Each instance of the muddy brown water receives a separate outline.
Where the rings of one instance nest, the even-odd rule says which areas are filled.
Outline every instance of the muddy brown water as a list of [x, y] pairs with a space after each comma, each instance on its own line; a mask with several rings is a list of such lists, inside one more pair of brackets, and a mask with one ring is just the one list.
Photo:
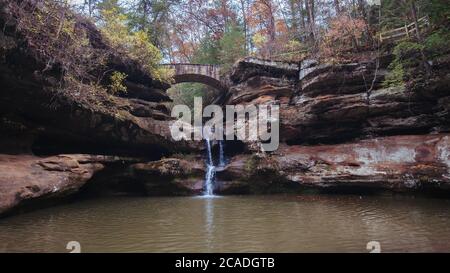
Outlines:
[[189, 197], [160, 197], [154, 198], [120, 197], [85, 200], [0, 219], [0, 252], [69, 252], [66, 248], [68, 241], [79, 241], [82, 252], [369, 252], [366, 248], [368, 241], [379, 241], [382, 252], [450, 252], [450, 200], [444, 199], [385, 196], [327, 195], [307, 195], [303, 196], [277, 195], [272, 196], [232, 196], [213, 198]]

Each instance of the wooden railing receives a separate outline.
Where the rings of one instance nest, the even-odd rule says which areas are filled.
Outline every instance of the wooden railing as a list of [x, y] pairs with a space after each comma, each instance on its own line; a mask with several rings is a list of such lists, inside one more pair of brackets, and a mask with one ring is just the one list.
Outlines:
[[[416, 31], [415, 23], [411, 23], [411, 24], [395, 29], [383, 32], [381, 32], [379, 36], [380, 42], [393, 41], [399, 40], [404, 38], [407, 37], [411, 37]], [[419, 28], [420, 30], [429, 26], [429, 20], [427, 16], [423, 17], [418, 20]]]

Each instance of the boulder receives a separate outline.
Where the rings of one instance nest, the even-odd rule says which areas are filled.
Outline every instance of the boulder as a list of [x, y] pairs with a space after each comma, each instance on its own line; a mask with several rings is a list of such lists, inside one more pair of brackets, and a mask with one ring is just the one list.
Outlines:
[[18, 210], [31, 204], [39, 206], [49, 201], [55, 201], [78, 192], [93, 175], [103, 169], [107, 163], [118, 160], [117, 157], [83, 155], [62, 155], [43, 158], [30, 155], [8, 155], [2, 154], [0, 157], [0, 215], [9, 212], [13, 209]]

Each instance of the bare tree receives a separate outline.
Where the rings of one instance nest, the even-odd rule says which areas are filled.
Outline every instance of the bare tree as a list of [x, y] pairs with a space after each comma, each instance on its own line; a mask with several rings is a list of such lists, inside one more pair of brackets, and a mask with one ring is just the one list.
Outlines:
[[243, 28], [245, 43], [244, 47], [246, 54], [248, 51], [247, 52], [248, 34], [247, 18], [246, 13], [247, 15], [248, 0], [239, 0], [240, 2], [240, 6], [242, 17], [243, 24]]
[[338, 15], [342, 12], [340, 4], [340, 1], [338, 0], [334, 0], [334, 7], [337, 15]]
[[314, 0], [304, 0], [305, 4], [305, 7], [307, 15], [306, 21], [307, 21], [309, 36], [310, 41], [312, 44], [314, 43], [316, 39], [315, 34], [315, 4]]
[[[423, 41], [419, 25], [417, 13], [416, 2], [415, 0], [409, 0], [410, 4], [410, 9], [411, 15], [413, 19], [415, 27], [415, 31], [417, 40], [422, 45]], [[424, 52], [422, 48], [420, 51], [423, 65], [427, 76], [428, 78], [431, 74], [431, 68], [428, 62]]]

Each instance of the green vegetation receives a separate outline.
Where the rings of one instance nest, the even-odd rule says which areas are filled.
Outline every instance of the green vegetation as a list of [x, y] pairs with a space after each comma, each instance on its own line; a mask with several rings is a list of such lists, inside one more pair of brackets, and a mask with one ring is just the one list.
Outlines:
[[222, 65], [222, 73], [225, 73], [229, 71], [236, 60], [246, 56], [245, 45], [245, 38], [242, 29], [236, 25], [230, 25], [223, 34], [220, 39], [214, 39], [208, 34], [201, 42], [199, 46], [194, 52], [192, 62], [202, 64], [218, 64]]
[[207, 35], [205, 39], [202, 40], [199, 46], [193, 55], [193, 62], [203, 64], [221, 64], [224, 72], [229, 70], [236, 60], [246, 56], [244, 37], [242, 30], [237, 25], [233, 25], [228, 27], [221, 38], [216, 40], [212, 39], [210, 35]]
[[124, 73], [118, 72], [119, 71], [114, 71], [111, 75], [110, 80], [109, 91], [113, 94], [126, 93], [127, 91], [127, 89], [125, 85], [124, 87], [124, 82], [127, 77], [128, 76]]
[[[237, 59], [244, 57], [246, 53], [244, 48], [245, 42], [244, 36], [242, 30], [237, 25], [231, 25], [226, 31], [220, 39], [213, 39], [209, 34], [204, 38], [193, 55], [192, 62], [202, 64], [221, 64], [221, 73], [227, 73]], [[184, 104], [190, 106], [192, 110], [194, 99], [196, 97], [202, 97], [204, 104], [212, 103], [219, 91], [205, 85], [196, 83], [184, 83], [174, 86], [168, 90], [168, 93], [173, 100], [175, 104]]]
[[[413, 74], [423, 79], [429, 78], [431, 69], [427, 62], [449, 53], [450, 7], [447, 0], [383, 0], [381, 7], [367, 1], [354, 1], [280, 0], [225, 1], [217, 0], [180, 1], [164, 0], [132, 0], [128, 1], [110, 0], [87, 0], [77, 8], [87, 17], [86, 24], [80, 24], [84, 19], [74, 12], [66, 1], [43, 1], [38, 9], [25, 5], [18, 5], [18, 1], [6, 0], [14, 7], [10, 10], [18, 20], [18, 27], [34, 50], [47, 65], [43, 72], [57, 70], [62, 71], [62, 79], [74, 85], [77, 81], [84, 90], [87, 85], [91, 91], [109, 88], [111, 93], [126, 92], [119, 74], [111, 75], [111, 71], [104, 71], [112, 56], [124, 56], [124, 60], [131, 59], [138, 63], [154, 80], [171, 83], [173, 71], [158, 65], [166, 62], [181, 63], [219, 64], [223, 73], [228, 72], [236, 60], [249, 55], [264, 58], [299, 61], [308, 56], [329, 62], [344, 62], [357, 61], [358, 56], [364, 59], [364, 53], [378, 49], [377, 36], [380, 31], [404, 26], [423, 16], [428, 16], [431, 25], [417, 33], [410, 33], [411, 38], [396, 45], [394, 51], [395, 59], [389, 68], [390, 72], [385, 81], [385, 86], [399, 85], [412, 79]], [[199, 84], [182, 84], [170, 92], [177, 101], [191, 102], [195, 96], [204, 96], [205, 102], [212, 91]], [[91, 21], [99, 28], [103, 37], [99, 37]], [[92, 46], [105, 40], [106, 46]], [[5, 44], [0, 42], [0, 50], [4, 50]], [[417, 69], [426, 71], [417, 73]]]
[[200, 83], [181, 83], [171, 87], [167, 92], [170, 97], [171, 97], [173, 101], [172, 105], [182, 104], [186, 105], [193, 109], [194, 103], [194, 97], [201, 97], [203, 100], [203, 104], [206, 105], [212, 103], [219, 91]]
[[210, 34], [207, 34], [200, 42], [198, 48], [194, 51], [192, 59], [193, 64], [194, 63], [205, 64], [219, 64], [219, 60], [220, 48], [219, 41], [212, 38]]
[[433, 75], [432, 67], [428, 62], [450, 53], [450, 36], [449, 32], [450, 20], [450, 7], [447, 0], [432, 0], [428, 1], [418, 0], [405, 0], [399, 1], [385, 0], [382, 6], [382, 10], [383, 16], [381, 21], [382, 29], [389, 29], [401, 27], [415, 21], [426, 15], [431, 24], [426, 28], [421, 28], [417, 31], [412, 32], [410, 36], [399, 42], [395, 46], [393, 50], [394, 59], [389, 67], [390, 71], [385, 80], [384, 86], [389, 87], [401, 85], [407, 83], [413, 88], [425, 84]]
[[[119, 5], [117, 0], [92, 1], [97, 3], [96, 25], [74, 12], [66, 2], [54, 1], [40, 1], [38, 6], [32, 6], [31, 2], [7, 0], [8, 7], [17, 25], [17, 29], [26, 41], [31, 53], [44, 65], [41, 74], [50, 73], [60, 75], [56, 91], [65, 93], [68, 98], [72, 96], [82, 103], [90, 103], [101, 108], [103, 103], [108, 104], [108, 98], [107, 93], [116, 94], [127, 92], [124, 82], [127, 75], [119, 71], [110, 72], [107, 66], [111, 61], [126, 64], [130, 58], [139, 64], [141, 68], [153, 79], [167, 82], [171, 81], [171, 71], [167, 69], [162, 69], [158, 66], [162, 61], [162, 52], [151, 43], [146, 30], [133, 30], [129, 24], [130, 18]], [[0, 42], [1, 50], [7, 50], [14, 46]], [[100, 33], [96, 31], [96, 26], [100, 29]]]
[[245, 56], [246, 54], [244, 46], [245, 44], [245, 39], [244, 34], [240, 28], [235, 25], [231, 25], [227, 30], [219, 41], [220, 48], [218, 49], [219, 53], [219, 60], [222, 65], [221, 72], [225, 73], [229, 71], [236, 60]]
[[[425, 48], [418, 43], [410, 41], [403, 41], [396, 45], [393, 51], [394, 57], [395, 55], [393, 62], [389, 65], [390, 73], [386, 77], [385, 82], [382, 84], [386, 87], [391, 87], [403, 85], [406, 81], [412, 78], [413, 69], [420, 65], [420, 52]], [[416, 73], [416, 78], [419, 77]]]
[[448, 0], [421, 0], [420, 2], [424, 7], [424, 11], [430, 18], [433, 24], [437, 26], [449, 28], [450, 16], [450, 6]]
[[433, 59], [445, 54], [450, 53], [450, 31], [447, 29], [439, 29], [426, 38], [424, 45], [429, 57]]
[[42, 9], [38, 9], [32, 14], [24, 8], [17, 6], [16, 12], [18, 16], [18, 27], [24, 34], [30, 44], [41, 54], [40, 58], [49, 60], [48, 69], [58, 62], [63, 73], [73, 76], [81, 80], [86, 78], [89, 70], [99, 66], [100, 60], [102, 56], [96, 56], [98, 52], [94, 52], [90, 46], [86, 32], [76, 28], [74, 15], [67, 10], [52, 1], [45, 1]]
[[383, 87], [387, 88], [392, 87], [394, 87], [404, 85], [405, 74], [403, 66], [399, 61], [397, 61], [391, 63], [388, 68], [389, 69], [389, 73], [387, 74], [383, 83]]
[[131, 31], [128, 25], [128, 16], [121, 12], [119, 8], [113, 6], [112, 8], [101, 10], [101, 16], [102, 20], [101, 29], [110, 42], [112, 47], [121, 52], [128, 55], [132, 59], [140, 63], [142, 66], [154, 79], [167, 82], [171, 82], [171, 71], [160, 67], [159, 66], [162, 60], [162, 55], [159, 49], [152, 44], [146, 30]]

